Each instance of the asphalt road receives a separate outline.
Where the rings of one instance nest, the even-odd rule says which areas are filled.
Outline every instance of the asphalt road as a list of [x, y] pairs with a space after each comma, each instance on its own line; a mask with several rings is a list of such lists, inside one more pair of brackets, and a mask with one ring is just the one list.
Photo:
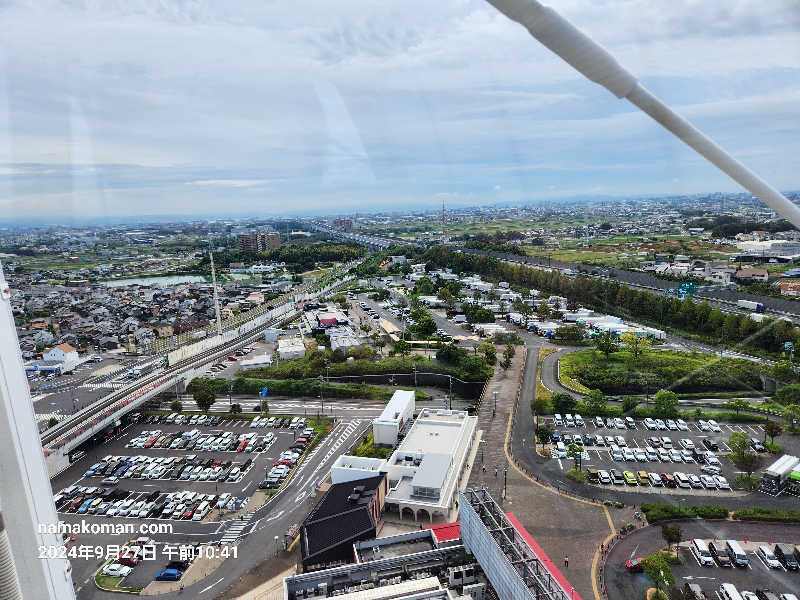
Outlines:
[[[157, 542], [178, 543], [214, 542], [230, 538], [233, 530], [239, 540], [237, 559], [230, 558], [218, 569], [203, 580], [186, 587], [183, 594], [175, 593], [159, 596], [163, 598], [194, 598], [208, 600], [215, 597], [267, 557], [274, 547], [274, 536], [282, 540], [289, 527], [302, 521], [311, 507], [310, 498], [319, 482], [326, 476], [331, 464], [355, 442], [369, 425], [369, 420], [352, 419], [338, 422], [323, 442], [313, 449], [283, 490], [262, 507], [250, 506], [251, 512], [245, 519], [245, 526], [235, 519], [222, 522], [169, 521], [175, 526], [172, 534], [155, 536]], [[73, 577], [81, 600], [118, 598], [116, 594], [99, 591], [89, 579], [102, 561], [73, 559]], [[128, 435], [114, 441], [111, 446], [103, 445], [93, 450], [84, 458], [54, 480], [53, 487], [57, 490], [79, 478], [85, 469], [103, 456], [110, 453], [114, 443], [123, 444]], [[81, 515], [59, 515], [67, 522], [84, 519], [88, 522], [132, 522], [138, 525], [145, 522], [160, 521], [151, 519], [123, 519]], [[127, 536], [80, 536], [75, 544], [121, 544]], [[142, 449], [130, 449], [116, 453], [123, 454], [140, 454]], [[260, 480], [262, 474], [257, 466], [251, 473]], [[184, 482], [169, 482], [183, 489], [189, 489]], [[167, 482], [157, 482], [160, 488]], [[212, 490], [214, 484], [205, 483]], [[245, 484], [238, 482], [239, 489]]]

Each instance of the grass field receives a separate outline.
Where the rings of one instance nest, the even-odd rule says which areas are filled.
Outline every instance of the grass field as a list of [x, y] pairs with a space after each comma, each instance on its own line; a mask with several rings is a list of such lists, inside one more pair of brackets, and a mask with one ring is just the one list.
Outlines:
[[759, 366], [751, 361], [741, 359], [723, 358], [716, 355], [693, 352], [659, 351], [648, 351], [636, 361], [628, 351], [613, 352], [607, 361], [603, 354], [595, 350], [582, 350], [565, 355], [560, 362], [562, 379], [566, 376], [591, 389], [599, 389], [608, 394], [652, 393], [662, 388], [684, 393], [721, 392], [760, 389]]

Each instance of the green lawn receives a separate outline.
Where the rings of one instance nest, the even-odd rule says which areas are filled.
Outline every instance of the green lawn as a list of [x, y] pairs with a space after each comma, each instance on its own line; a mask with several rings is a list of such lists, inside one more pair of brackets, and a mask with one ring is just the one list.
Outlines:
[[579, 382], [590, 389], [599, 389], [608, 394], [652, 393], [662, 388], [684, 393], [719, 392], [760, 389], [759, 367], [757, 363], [741, 359], [723, 358], [716, 355], [691, 352], [663, 351], [650, 350], [636, 362], [630, 352], [622, 351], [611, 354], [607, 361], [601, 352], [591, 349], [570, 353], [561, 358], [561, 373]]

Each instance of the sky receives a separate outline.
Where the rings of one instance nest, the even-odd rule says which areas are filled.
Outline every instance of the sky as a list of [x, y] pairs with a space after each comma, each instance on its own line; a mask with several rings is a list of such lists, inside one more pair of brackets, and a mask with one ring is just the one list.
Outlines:
[[[0, 218], [194, 214], [245, 215], [328, 214], [390, 210], [536, 201], [558, 202], [576, 196], [625, 196], [740, 191], [738, 186], [626, 102], [588, 81], [483, 0], [266, 0], [208, 1], [129, 0], [1, 1], [0, 19]], [[800, 152], [800, 7], [795, 0], [550, 0], [549, 4], [609, 50], [643, 84], [779, 189], [799, 189], [797, 158]]]

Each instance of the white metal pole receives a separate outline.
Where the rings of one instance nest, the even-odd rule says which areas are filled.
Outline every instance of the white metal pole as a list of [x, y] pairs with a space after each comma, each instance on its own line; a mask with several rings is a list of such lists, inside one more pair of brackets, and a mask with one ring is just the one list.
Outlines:
[[640, 84], [633, 75], [617, 63], [611, 54], [551, 8], [543, 5], [536, 0], [486, 0], [506, 16], [522, 25], [541, 43], [590, 80], [605, 87], [619, 98], [624, 98], [628, 100], [761, 200], [800, 230], [800, 209], [777, 190], [729, 154], [713, 141], [670, 108]]
[[[40, 548], [52, 548], [55, 554], [63, 543], [55, 530], [58, 520], [28, 384], [25, 375], [11, 309], [11, 293], [0, 263], [0, 458], [0, 503], [20, 586], [25, 598], [50, 600], [73, 600], [74, 596], [70, 562], [65, 558], [40, 558]], [[40, 533], [49, 529], [52, 533]]]

